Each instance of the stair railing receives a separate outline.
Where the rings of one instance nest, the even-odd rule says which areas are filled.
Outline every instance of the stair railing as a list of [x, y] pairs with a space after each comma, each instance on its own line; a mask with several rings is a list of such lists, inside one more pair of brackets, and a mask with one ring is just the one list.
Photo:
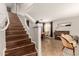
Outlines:
[[[6, 35], [5, 31], [6, 31], [10, 23], [8, 15], [6, 16], [8, 17], [3, 17], [3, 15], [1, 19], [2, 21], [0, 23], [0, 43], [1, 41], [0, 45], [0, 49], [1, 53], [0, 51], [0, 56], [4, 56], [5, 55], [6, 45]], [[6, 24], [6, 22], [7, 22], [7, 23]]]
[[[35, 19], [33, 19], [30, 15], [26, 14], [25, 17], [26, 17], [25, 20], [26, 28], [27, 26], [28, 30], [33, 42], [35, 42], [37, 50], [38, 50], [38, 55], [41, 55], [41, 26], [38, 22], [37, 25]], [[28, 27], [26, 21], [29, 20], [29, 25]]]
[[[7, 22], [7, 24], [4, 28], [4, 26], [0, 26], [1, 27], [0, 31], [5, 31], [8, 27], [10, 23], [9, 18], [7, 17], [5, 17], [3, 21], [4, 22], [4, 21]], [[0, 23], [3, 24], [4, 24], [4, 23]], [[6, 20], [7, 21], [5, 21], [5, 20]]]
[[[35, 44], [38, 51], [38, 55], [41, 55], [41, 28], [40, 24], [36, 24], [36, 20], [32, 18], [29, 14], [23, 14], [25, 15], [21, 14], [18, 14], [18, 15], [23, 26], [29, 35], [32, 40]], [[26, 21], [29, 20], [29, 26], [28, 26]]]

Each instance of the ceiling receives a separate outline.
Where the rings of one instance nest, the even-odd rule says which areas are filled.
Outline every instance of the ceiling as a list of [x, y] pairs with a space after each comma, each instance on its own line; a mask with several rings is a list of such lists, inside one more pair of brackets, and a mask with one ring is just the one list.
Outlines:
[[[79, 15], [79, 4], [78, 3], [24, 3], [24, 6], [23, 3], [17, 3], [18, 5], [20, 5], [20, 6], [23, 5], [23, 7], [22, 8], [25, 8], [26, 10], [25, 10], [25, 13], [27, 11], [27, 12], [29, 15], [32, 16], [32, 18], [34, 18], [35, 20], [39, 20], [42, 19], [46, 21], [46, 20], [48, 21], [49, 20], [51, 21], [51, 20], [55, 20], [55, 19], [64, 18], [64, 17], [71, 17], [71, 16]], [[15, 3], [7, 3], [6, 5], [11, 8], [14, 6]], [[30, 8], [27, 10], [28, 7]], [[29, 6], [30, 6], [30, 7]]]
[[47, 19], [47, 21], [50, 20], [54, 20], [60, 18], [69, 17], [77, 15], [79, 15], [79, 4], [77, 3], [34, 3], [36, 4], [32, 4], [32, 6], [31, 6], [29, 11], [27, 13], [31, 15], [34, 19], [38, 20], [42, 19], [46, 21]]
[[6, 3], [6, 6], [10, 8], [14, 7], [14, 4], [16, 3]]

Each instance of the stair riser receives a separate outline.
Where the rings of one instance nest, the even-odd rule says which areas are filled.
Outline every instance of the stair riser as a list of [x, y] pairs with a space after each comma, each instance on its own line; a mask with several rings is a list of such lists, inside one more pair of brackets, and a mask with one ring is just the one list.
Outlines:
[[13, 27], [14, 28], [19, 27], [17, 28], [21, 27], [23, 28], [24, 27], [17, 25], [19, 26], [15, 25], [17, 26], [8, 26], [12, 28]]
[[12, 18], [14, 19], [10, 19], [10, 22], [17, 22], [17, 23], [21, 21], [17, 18], [15, 17]]
[[22, 36], [7, 36], [6, 41], [18, 40], [21, 39], [27, 38], [28, 40], [29, 36], [28, 35], [24, 35]]
[[[15, 22], [15, 21], [19, 22], [19, 19], [15, 17], [12, 18], [15, 18], [10, 20], [12, 23], [12, 21]], [[11, 18], [11, 17], [10, 16], [10, 18]]]
[[[20, 22], [18, 18], [13, 17], [13, 19], [10, 19], [10, 22], [18, 22], [16, 23]], [[10, 18], [11, 18], [11, 17], [10, 16]]]
[[8, 29], [14, 28], [18, 29], [16, 28], [24, 28], [21, 26], [13, 26], [15, 27], [9, 26]]
[[26, 56], [38, 56], [38, 54], [37, 53], [33, 53], [35, 54], [25, 55]]
[[16, 49], [7, 51], [5, 52], [7, 53], [6, 56], [18, 56], [25, 55], [26, 52], [27, 54], [35, 51], [35, 45], [29, 45], [31, 46], [27, 46], [20, 48]]
[[10, 20], [11, 25], [22, 25], [22, 23], [17, 21], [13, 21], [12, 23]]
[[13, 31], [8, 31], [7, 30], [6, 35], [10, 35], [19, 34], [26, 34], [26, 31], [15, 31], [11, 32]]
[[7, 31], [16, 30], [24, 30], [24, 28], [18, 27], [11, 27], [13, 28], [8, 28]]
[[22, 25], [11, 25], [8, 27], [22, 27]]
[[[12, 21], [17, 20], [18, 22], [19, 18], [17, 16], [11, 15], [9, 17], [11, 22]], [[13, 17], [10, 17], [11, 16]]]
[[7, 42], [6, 45], [8, 46], [6, 46], [8, 49], [15, 48], [18, 46], [30, 44], [31, 43], [31, 39], [25, 39], [27, 40], [23, 40], [15, 42]]
[[10, 26], [22, 25], [21, 23], [16, 23], [18, 24], [14, 23], [11, 23]]

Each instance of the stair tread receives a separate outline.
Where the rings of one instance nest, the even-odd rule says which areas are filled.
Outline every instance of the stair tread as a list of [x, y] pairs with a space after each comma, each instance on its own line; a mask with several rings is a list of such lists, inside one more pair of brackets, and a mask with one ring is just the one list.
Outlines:
[[37, 56], [37, 51], [35, 50], [33, 51], [28, 52], [30, 53], [25, 53], [17, 55], [7, 55], [10, 53], [6, 53], [7, 56]]
[[12, 35], [7, 35], [7, 37], [16, 36], [28, 35], [29, 34], [20, 34], [16, 35], [18, 34], [14, 34]]
[[21, 26], [9, 26], [9, 28], [15, 28], [17, 27], [20, 28], [18, 27], [23, 28], [22, 26]]
[[10, 31], [11, 30], [7, 31], [6, 32], [7, 35], [19, 34], [27, 34], [27, 32], [23, 30], [12, 30]]
[[7, 35], [6, 38], [8, 40], [16, 40], [25, 38], [29, 38], [28, 34], [20, 34], [16, 35], [18, 34], [14, 34], [12, 35]]
[[9, 31], [5, 31], [8, 32], [27, 32], [23, 30], [11, 30]]
[[32, 41], [31, 43], [27, 45], [17, 46], [19, 47], [8, 49], [7, 47], [7, 51], [17, 49], [22, 48], [27, 46], [34, 45], [34, 43]]
[[7, 31], [8, 30], [24, 30], [24, 28], [20, 27], [8, 27]]
[[18, 38], [14, 37], [16, 38], [6, 39], [6, 42], [14, 41], [22, 39], [26, 39], [26, 40], [30, 38], [28, 36], [27, 38], [25, 37]]
[[[19, 46], [30, 44], [31, 44], [31, 39], [25, 39], [27, 40], [23, 39], [25, 40], [21, 39], [23, 40], [11, 41], [10, 43], [10, 41], [6, 43], [7, 45], [5, 46], [9, 49], [15, 48]], [[10, 45], [9, 46], [9, 44], [10, 44]]]
[[10, 41], [6, 42], [7, 43], [11, 43], [20, 41], [25, 40], [30, 40], [28, 39], [24, 38], [26, 39], [22, 39]]
[[[9, 26], [10, 27], [15, 26], [13, 27], [20, 26], [18, 27], [23, 27], [23, 25], [15, 24], [15, 25], [11, 23]], [[21, 24], [21, 23], [20, 22], [20, 24]]]
[[14, 27], [9, 26], [8, 28], [24, 28], [22, 26]]
[[25, 56], [33, 56], [31, 55], [35, 56], [32, 54], [37, 54], [37, 52], [35, 51], [33, 52], [32, 52], [28, 54], [22, 55]]

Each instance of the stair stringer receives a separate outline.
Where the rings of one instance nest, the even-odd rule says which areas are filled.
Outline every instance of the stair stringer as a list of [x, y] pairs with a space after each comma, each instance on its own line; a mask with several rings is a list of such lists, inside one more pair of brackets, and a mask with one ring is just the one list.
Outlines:
[[[28, 32], [26, 33], [30, 36], [28, 37], [32, 39], [30, 40], [35, 44], [35, 48], [37, 51], [38, 54], [38, 48], [36, 46], [36, 42], [32, 40], [33, 38], [29, 30], [30, 30], [26, 23], [25, 24], [25, 19], [26, 19], [25, 15], [21, 14], [17, 14], [17, 16], [18, 16], [20, 21], [21, 21], [22, 24], [24, 29], [26, 29], [24, 30]], [[34, 27], [34, 24], [33, 25]], [[33, 28], [33, 27], [32, 26], [32, 28]], [[33, 35], [34, 35], [34, 34], [33, 33]]]

